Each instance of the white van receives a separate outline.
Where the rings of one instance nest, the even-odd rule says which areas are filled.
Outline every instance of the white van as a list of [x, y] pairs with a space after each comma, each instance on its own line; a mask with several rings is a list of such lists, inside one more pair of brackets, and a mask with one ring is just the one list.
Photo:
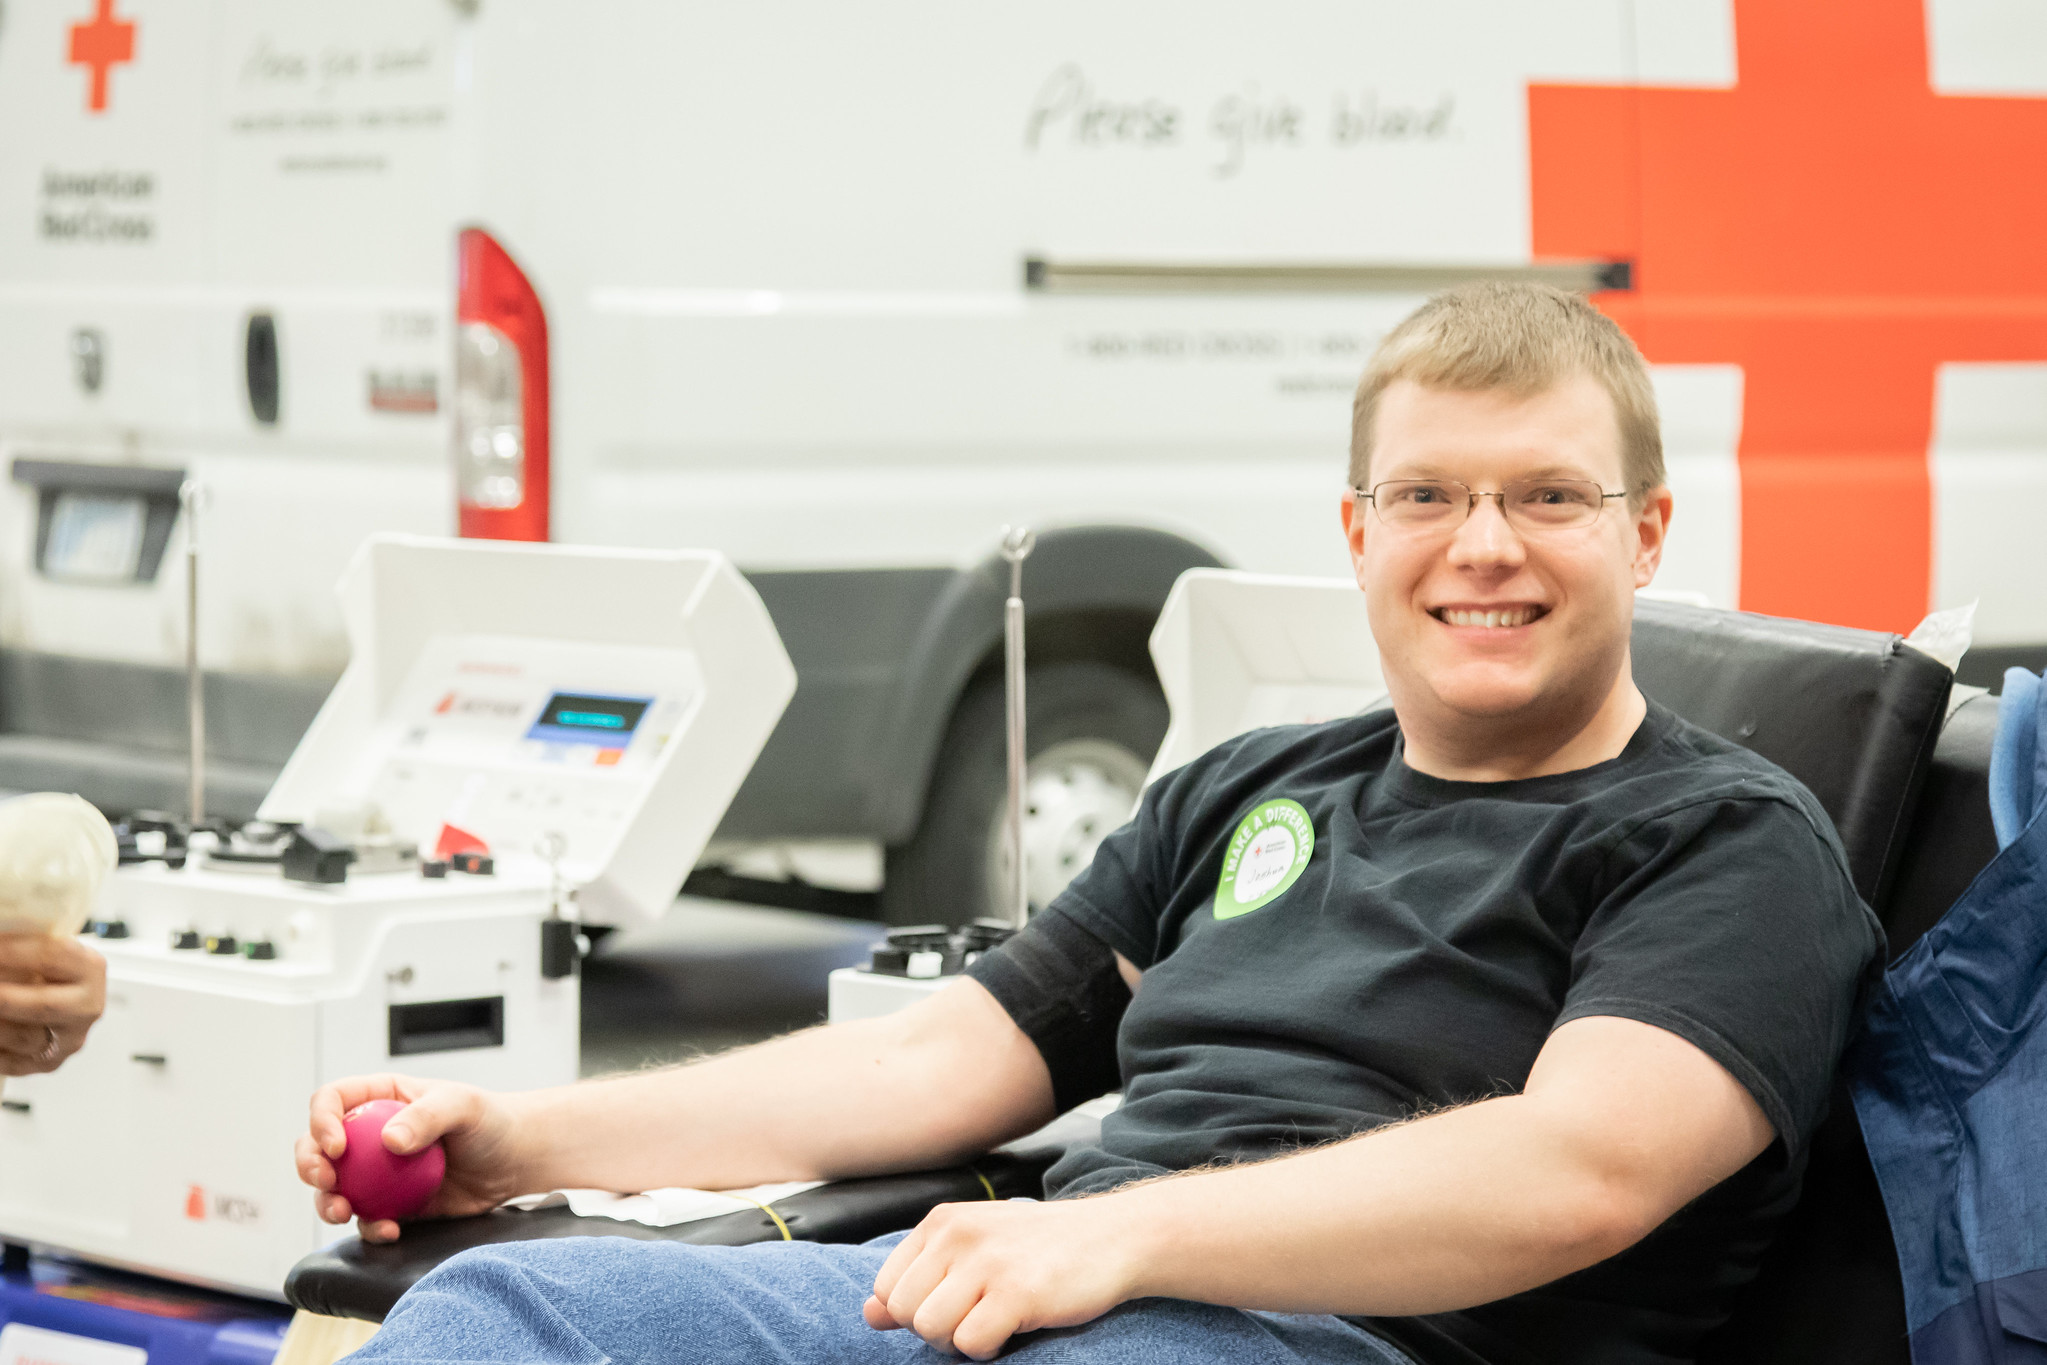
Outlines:
[[[2047, 294], [2038, 261], [1939, 285], [1834, 275], [1676, 297], [1686, 237], [1659, 229], [1696, 161], [1660, 153], [1651, 91], [1746, 98], [1743, 71], [1815, 73], [1779, 105], [1821, 169], [1855, 120], [1802, 117], [1841, 67], [1856, 100], [2031, 101], [2047, 90], [2047, 31], [1995, 0], [1750, 0], [1742, 13], [1793, 17], [1736, 30], [1732, 0], [1295, 0], [1277, 5], [958, 6], [925, 0], [713, 6], [640, 0], [11, 0], [0, 23], [0, 501], [0, 785], [73, 787], [114, 808], [182, 804], [185, 535], [178, 486], [204, 484], [200, 654], [212, 678], [213, 809], [248, 814], [344, 658], [332, 583], [365, 534], [391, 529], [726, 550], [749, 572], [798, 664], [798, 695], [724, 825], [720, 858], [850, 848], [894, 920], [960, 919], [989, 905], [1000, 785], [1000, 528], [1031, 524], [1032, 886], [1045, 899], [1129, 808], [1166, 721], [1144, 640], [1175, 576], [1200, 564], [1318, 575], [1347, 571], [1336, 528], [1352, 385], [1373, 341], [1432, 288], [1477, 275], [1532, 276], [1600, 292], [1657, 364], [1679, 518], [1660, 586], [1736, 604], [1906, 629], [1926, 607], [1980, 599], [1977, 640], [2009, 649], [2047, 644], [2047, 544], [2032, 513], [2047, 495], [2047, 356], [1971, 342], [1926, 371], [1926, 424], [1822, 466], [1830, 497], [1892, 509], [1844, 555], [1788, 557], [1777, 533], [1789, 464], [1744, 435], [1744, 352], [1658, 343], [1685, 306], [1750, 318], [1992, 316], [1962, 293], [2004, 290], [2003, 317]], [[1862, 79], [1871, 51], [1917, 42], [1926, 85]], [[1621, 92], [1585, 136], [1554, 111], [1576, 91]], [[2014, 187], [2011, 221], [2040, 210]]]

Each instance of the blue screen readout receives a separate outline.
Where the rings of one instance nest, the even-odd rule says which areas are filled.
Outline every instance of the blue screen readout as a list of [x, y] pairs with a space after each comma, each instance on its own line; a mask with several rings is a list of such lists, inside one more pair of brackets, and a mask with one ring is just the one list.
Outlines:
[[529, 732], [528, 738], [547, 742], [592, 745], [609, 748], [621, 748], [626, 744], [652, 702], [652, 698], [557, 693], [552, 696]]
[[573, 710], [562, 710], [557, 713], [554, 723], [562, 726], [591, 728], [623, 731], [628, 728], [625, 719], [617, 713]]

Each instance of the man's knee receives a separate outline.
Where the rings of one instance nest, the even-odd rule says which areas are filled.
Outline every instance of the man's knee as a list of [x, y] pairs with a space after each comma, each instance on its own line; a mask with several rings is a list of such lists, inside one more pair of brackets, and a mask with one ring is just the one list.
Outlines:
[[447, 1259], [421, 1279], [407, 1297], [430, 1291], [447, 1292], [457, 1290], [482, 1299], [515, 1298], [538, 1292], [571, 1292], [594, 1274], [602, 1278], [609, 1263], [615, 1260], [615, 1245], [625, 1239], [591, 1237], [502, 1243], [470, 1248]]
[[384, 1336], [432, 1338], [436, 1344], [494, 1346], [476, 1359], [505, 1359], [528, 1355], [536, 1360], [595, 1363], [615, 1354], [617, 1339], [664, 1306], [695, 1299], [697, 1258], [658, 1254], [663, 1251], [684, 1250], [616, 1238], [571, 1238], [480, 1246], [457, 1254], [423, 1277], [391, 1311]]
[[[886, 1252], [882, 1248], [779, 1243], [742, 1247], [707, 1247], [616, 1238], [573, 1238], [478, 1247], [454, 1256], [421, 1280], [394, 1309], [380, 1338], [387, 1347], [364, 1358], [527, 1359], [590, 1365], [601, 1361], [672, 1360], [675, 1340], [687, 1339], [716, 1359], [722, 1351], [764, 1360], [800, 1359], [803, 1341], [871, 1336], [858, 1311]], [[437, 1354], [467, 1342], [474, 1353]]]

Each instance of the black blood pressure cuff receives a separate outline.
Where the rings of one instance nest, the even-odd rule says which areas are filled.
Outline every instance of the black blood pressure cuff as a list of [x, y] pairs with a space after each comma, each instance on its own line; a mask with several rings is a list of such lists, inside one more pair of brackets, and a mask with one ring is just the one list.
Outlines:
[[1061, 1112], [1121, 1087], [1116, 1045], [1117, 1029], [1131, 997], [1109, 946], [1054, 906], [1033, 916], [1025, 929], [979, 958], [965, 973], [986, 988], [1036, 1046], [1050, 1070], [1056, 1107]]

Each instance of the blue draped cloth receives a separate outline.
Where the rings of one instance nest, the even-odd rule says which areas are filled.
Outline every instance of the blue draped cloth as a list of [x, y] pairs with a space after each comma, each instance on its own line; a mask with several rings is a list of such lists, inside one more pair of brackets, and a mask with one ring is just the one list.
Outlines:
[[1922, 1365], [2047, 1365], [2047, 699], [2042, 679], [2016, 668], [2006, 675], [1990, 772], [1990, 802], [2000, 851], [1947, 914], [1887, 971], [1849, 1060], [1850, 1090], [1890, 1218], [1902, 1270], [1913, 1361]]

